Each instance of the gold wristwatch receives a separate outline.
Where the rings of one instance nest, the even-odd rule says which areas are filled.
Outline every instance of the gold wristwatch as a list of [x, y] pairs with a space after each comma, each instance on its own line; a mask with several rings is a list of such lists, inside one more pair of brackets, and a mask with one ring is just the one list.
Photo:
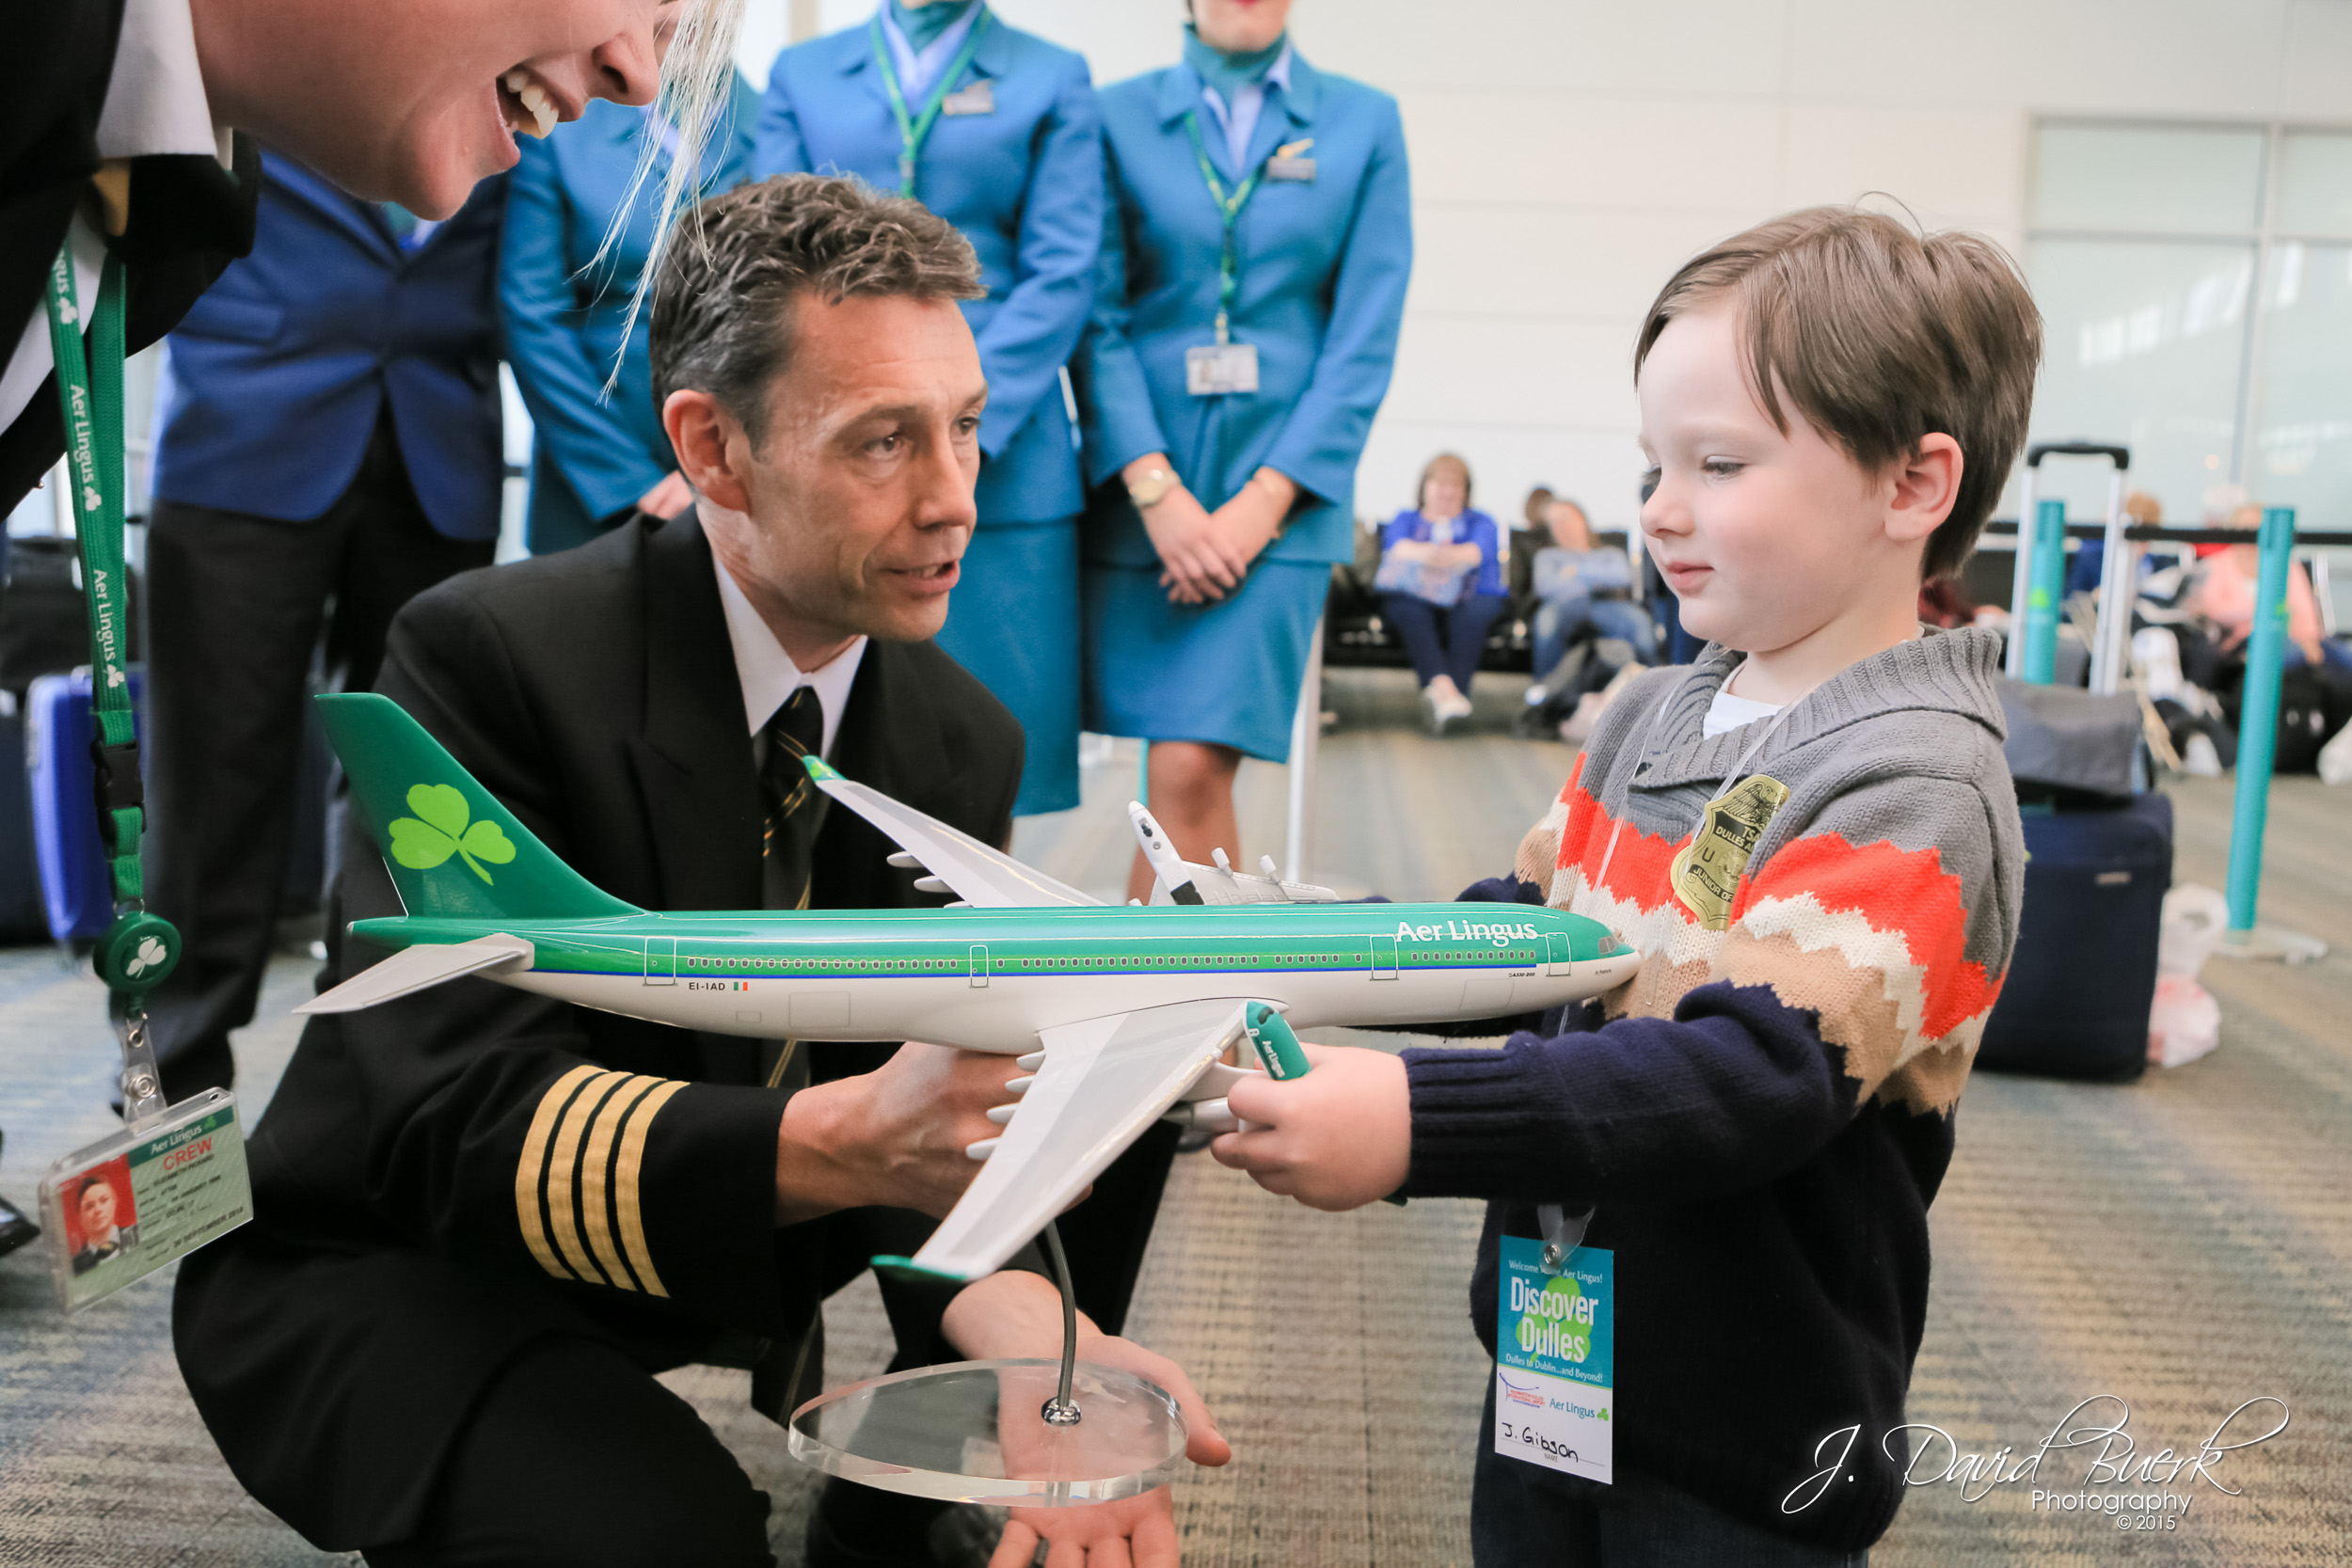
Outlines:
[[1147, 470], [1139, 480], [1129, 480], [1127, 485], [1130, 499], [1138, 511], [1147, 510], [1162, 500], [1179, 485], [1178, 477], [1165, 467], [1155, 467]]

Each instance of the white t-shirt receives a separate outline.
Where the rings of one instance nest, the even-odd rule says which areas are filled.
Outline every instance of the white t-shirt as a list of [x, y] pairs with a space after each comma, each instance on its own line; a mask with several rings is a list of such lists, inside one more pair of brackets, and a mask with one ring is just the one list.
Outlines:
[[1780, 705], [1757, 702], [1734, 695], [1727, 690], [1718, 690], [1703, 721], [1703, 736], [1711, 737], [1780, 712]]

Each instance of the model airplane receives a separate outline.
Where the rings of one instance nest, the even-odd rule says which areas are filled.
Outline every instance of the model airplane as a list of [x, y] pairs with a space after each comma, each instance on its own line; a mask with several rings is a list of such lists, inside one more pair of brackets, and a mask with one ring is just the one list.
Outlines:
[[1633, 975], [1639, 957], [1596, 921], [1543, 907], [1486, 904], [1343, 904], [1307, 885], [1182, 862], [1139, 805], [1130, 816], [1174, 906], [1108, 906], [809, 758], [816, 783], [901, 847], [892, 863], [928, 873], [916, 885], [957, 894], [965, 907], [914, 910], [644, 911], [596, 889], [548, 850], [397, 705], [373, 693], [321, 696], [322, 717], [407, 913], [353, 923], [352, 935], [393, 954], [297, 1009], [308, 1014], [356, 1011], [470, 974], [573, 1004], [688, 1029], [812, 1040], [918, 1039], [1021, 1057], [1006, 1132], [973, 1150], [987, 1164], [912, 1262], [935, 1274], [973, 1279], [1002, 1265], [1153, 1121], [1169, 1113], [1230, 1127], [1216, 1103], [1243, 1071], [1218, 1059], [1273, 1009], [1295, 1026], [1390, 1027], [1529, 1012], [1602, 993]]

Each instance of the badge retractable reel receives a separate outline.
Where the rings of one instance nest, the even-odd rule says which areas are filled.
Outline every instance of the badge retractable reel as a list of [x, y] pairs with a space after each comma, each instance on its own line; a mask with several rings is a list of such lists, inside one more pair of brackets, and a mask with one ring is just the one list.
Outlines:
[[51, 268], [46, 302], [62, 414], [81, 575], [89, 613], [96, 819], [112, 885], [116, 914], [93, 951], [94, 971], [107, 985], [120, 1047], [124, 1129], [56, 1161], [41, 1181], [40, 1200], [60, 1307], [75, 1312], [249, 1220], [252, 1206], [233, 1093], [214, 1088], [176, 1106], [167, 1104], [148, 1025], [146, 997], [173, 971], [183, 941], [171, 924], [145, 909], [140, 853], [144, 816], [137, 737], [130, 693], [124, 532], [124, 280], [121, 261], [108, 248], [85, 350], [71, 239]]
[[[1172, 1481], [1186, 1446], [1187, 1427], [1172, 1395], [1134, 1372], [1076, 1359], [1076, 1306], [1067, 1260], [1056, 1226], [1048, 1223], [1042, 1235], [1060, 1295], [1064, 1331], [1061, 1357], [984, 1360], [946, 1364], [872, 1378], [822, 1395], [794, 1410], [787, 1422], [790, 1453], [819, 1471], [885, 1490], [946, 1501], [1036, 1507], [1099, 1503], [1136, 1496]], [[1271, 1006], [1252, 1002], [1242, 1010], [1241, 1030], [1271, 1077], [1287, 1080], [1305, 1075], [1310, 1065], [1287, 1022]], [[894, 1256], [872, 1260], [879, 1271], [933, 1283], [950, 1280]]]

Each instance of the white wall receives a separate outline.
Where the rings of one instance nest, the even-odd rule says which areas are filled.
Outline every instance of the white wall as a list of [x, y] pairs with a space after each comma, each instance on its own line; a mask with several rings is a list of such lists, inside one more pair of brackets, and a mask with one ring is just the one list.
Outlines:
[[[1359, 471], [1359, 509], [1383, 515], [1407, 502], [1418, 468], [1438, 449], [1459, 451], [1474, 467], [1481, 504], [1508, 518], [1530, 485], [1545, 482], [1583, 499], [1604, 528], [1632, 524], [1638, 471], [1629, 356], [1642, 310], [1676, 265], [1709, 242], [1788, 208], [1890, 192], [1928, 224], [1976, 227], [2014, 249], [2023, 243], [2030, 117], [2057, 113], [2352, 122], [2352, 0], [1677, 0], [1654, 6], [1572, 0], [1300, 0], [1293, 31], [1316, 65], [1374, 83], [1400, 98], [1413, 162], [1418, 254], [1395, 380]], [[1182, 0], [992, 0], [1004, 19], [1087, 53], [1099, 81], [1115, 80], [1176, 57]], [[823, 25], [847, 25], [870, 12], [870, 0], [821, 0]]]

